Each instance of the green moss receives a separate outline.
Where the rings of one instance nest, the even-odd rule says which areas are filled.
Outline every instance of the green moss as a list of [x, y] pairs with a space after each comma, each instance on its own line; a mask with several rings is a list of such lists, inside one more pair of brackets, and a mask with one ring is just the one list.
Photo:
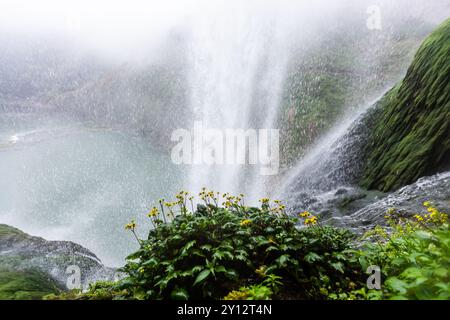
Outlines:
[[[317, 42], [309, 43], [307, 47], [298, 52], [287, 68], [289, 72], [285, 81], [280, 105], [279, 124], [281, 131], [281, 166], [286, 167], [293, 166], [322, 135], [330, 129], [346, 114], [358, 109], [361, 105], [365, 105], [381, 94], [389, 86], [398, 81], [399, 77], [404, 74], [420, 44], [432, 28], [417, 21], [410, 21], [398, 29], [392, 37], [384, 37], [379, 38], [371, 32], [366, 33], [359, 30], [349, 30], [345, 27], [323, 36]], [[419, 23], [423, 26], [418, 28]]]
[[25, 238], [27, 235], [23, 232], [16, 228], [9, 226], [5, 224], [0, 224], [0, 238], [2, 238], [8, 236], [21, 236]]
[[450, 19], [445, 22], [422, 43], [403, 81], [386, 96], [382, 103], [382, 109], [367, 149], [368, 154], [363, 176], [361, 183], [364, 187], [386, 191], [394, 190], [413, 182], [422, 176], [434, 173], [449, 165], [450, 153], [450, 40]]
[[44, 274], [36, 271], [0, 271], [0, 300], [32, 300], [41, 299], [44, 295], [53, 294], [60, 292], [59, 288], [55, 281]]

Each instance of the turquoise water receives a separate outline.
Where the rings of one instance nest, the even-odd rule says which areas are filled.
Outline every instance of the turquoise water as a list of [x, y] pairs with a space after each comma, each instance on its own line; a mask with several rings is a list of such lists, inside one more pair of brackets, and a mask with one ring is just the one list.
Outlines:
[[139, 136], [106, 128], [97, 128], [89, 124], [55, 117], [32, 114], [0, 114], [0, 222], [13, 225], [31, 234], [51, 239], [75, 241], [93, 251], [106, 265], [115, 266], [122, 265], [126, 256], [138, 247], [131, 234], [124, 230], [124, 226], [130, 219], [135, 218], [139, 225], [138, 232], [144, 237], [149, 228], [146, 214], [157, 199], [174, 194], [180, 187], [180, 173], [176, 166], [172, 164], [168, 155], [162, 154]]

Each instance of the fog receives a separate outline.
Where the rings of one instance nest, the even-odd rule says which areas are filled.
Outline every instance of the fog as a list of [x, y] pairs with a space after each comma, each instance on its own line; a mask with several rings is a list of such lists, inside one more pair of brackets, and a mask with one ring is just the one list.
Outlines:
[[97, 54], [113, 61], [138, 61], [152, 55], [152, 51], [156, 51], [169, 33], [176, 31], [183, 33], [189, 32], [190, 27], [199, 17], [212, 16], [220, 16], [228, 11], [238, 15], [244, 11], [249, 11], [254, 16], [264, 19], [276, 16], [282, 16], [284, 22], [293, 24], [297, 27], [308, 26], [312, 24], [335, 24], [337, 16], [341, 21], [352, 17], [363, 20], [367, 18], [366, 8], [371, 5], [380, 6], [386, 25], [394, 21], [399, 21], [401, 17], [419, 17], [435, 23], [445, 18], [449, 11], [450, 2], [443, 0], [422, 1], [414, 0], [387, 1], [355, 0], [325, 1], [290, 0], [250, 0], [246, 1], [232, 0], [99, 0], [92, 1], [86, 0], [1, 0], [0, 5], [0, 35], [14, 36], [16, 40], [33, 38], [56, 39], [72, 48]]

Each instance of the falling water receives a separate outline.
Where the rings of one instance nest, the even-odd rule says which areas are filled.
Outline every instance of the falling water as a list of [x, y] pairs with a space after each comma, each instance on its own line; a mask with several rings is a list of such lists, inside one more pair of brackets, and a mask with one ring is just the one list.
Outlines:
[[[288, 33], [283, 30], [279, 12], [273, 12], [269, 15], [260, 8], [243, 3], [238, 5], [220, 7], [210, 14], [201, 16], [193, 25], [190, 52], [190, 64], [191, 106], [195, 120], [202, 122], [204, 127], [223, 130], [227, 129], [272, 128], [277, 115], [280, 90], [282, 85], [287, 59], [285, 47]], [[198, 190], [204, 186], [225, 192], [246, 192], [250, 190], [257, 194], [261, 192], [262, 185], [258, 174], [255, 174], [256, 166], [246, 170], [243, 165], [228, 165], [221, 167], [198, 165], [192, 168], [188, 182], [190, 190]]]

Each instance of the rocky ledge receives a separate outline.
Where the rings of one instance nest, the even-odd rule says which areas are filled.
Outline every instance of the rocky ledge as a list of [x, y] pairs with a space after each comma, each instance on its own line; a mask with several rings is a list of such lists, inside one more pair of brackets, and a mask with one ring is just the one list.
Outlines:
[[68, 241], [49, 241], [42, 238], [29, 235], [16, 228], [0, 223], [0, 299], [37, 299], [47, 294], [67, 289], [68, 284], [70, 288], [80, 285], [85, 288], [90, 282], [97, 280], [108, 280], [113, 278], [116, 270], [104, 266], [100, 260], [89, 250], [75, 243]]

